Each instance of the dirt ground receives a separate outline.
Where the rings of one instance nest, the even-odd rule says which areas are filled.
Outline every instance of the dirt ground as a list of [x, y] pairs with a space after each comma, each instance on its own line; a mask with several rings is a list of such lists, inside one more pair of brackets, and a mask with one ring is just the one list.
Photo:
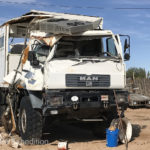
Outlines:
[[[119, 147], [114, 148], [110, 148], [106, 146], [106, 140], [104, 139], [99, 139], [94, 136], [91, 131], [85, 127], [83, 128], [70, 125], [58, 124], [60, 125], [56, 126], [53, 133], [49, 135], [45, 135], [45, 139], [49, 139], [49, 143], [44, 145], [36, 145], [28, 146], [24, 145], [23, 144], [21, 148], [18, 149], [23, 150], [57, 150], [57, 145], [59, 141], [66, 141], [68, 142], [68, 146], [70, 150], [126, 150], [125, 145], [121, 144], [117, 146]], [[133, 138], [131, 142], [130, 142], [128, 146], [128, 150], [146, 150], [150, 149], [150, 109], [141, 108], [139, 109], [128, 109], [126, 112], [126, 117], [129, 118], [132, 123], [133, 127]], [[11, 150], [12, 148], [7, 144], [1, 144], [0, 146], [0, 150]], [[0, 128], [0, 132], [2, 133], [4, 128]]]

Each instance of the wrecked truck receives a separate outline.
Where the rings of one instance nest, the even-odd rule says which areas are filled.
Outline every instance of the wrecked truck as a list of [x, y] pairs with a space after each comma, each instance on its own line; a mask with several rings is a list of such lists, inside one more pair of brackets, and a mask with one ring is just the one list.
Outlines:
[[[55, 120], [59, 120], [63, 121], [68, 120], [86, 122], [86, 123], [90, 122], [93, 129], [93, 133], [97, 135], [102, 134], [101, 130], [105, 124], [105, 129], [110, 125], [112, 121], [122, 118], [123, 128], [120, 127], [120, 123], [117, 124], [120, 129], [119, 136], [120, 141], [124, 142], [125, 136], [130, 142], [132, 134], [132, 126], [126, 117], [125, 119], [124, 112], [128, 106], [128, 92], [124, 89], [126, 85], [126, 73], [124, 61], [130, 59], [130, 40], [129, 36], [118, 35], [114, 35], [111, 30], [103, 30], [103, 18], [77, 15], [47, 12], [33, 10], [17, 18], [14, 18], [1, 25], [0, 30], [0, 111], [1, 122], [4, 126], [7, 132], [12, 132], [16, 131], [19, 133], [23, 140], [40, 139], [42, 138], [44, 127], [50, 128], [50, 124]], [[120, 36], [125, 37], [124, 40], [123, 51]]]

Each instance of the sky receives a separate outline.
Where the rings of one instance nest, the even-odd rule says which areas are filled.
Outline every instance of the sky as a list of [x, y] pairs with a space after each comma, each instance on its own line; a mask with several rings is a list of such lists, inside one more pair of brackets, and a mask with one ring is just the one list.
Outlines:
[[79, 14], [94, 16], [98, 16], [103, 17], [104, 21], [103, 28], [111, 30], [116, 34], [126, 34], [130, 35], [131, 39], [131, 57], [130, 61], [126, 62], [127, 68], [134, 67], [141, 67], [146, 69], [146, 71], [150, 71], [150, 0], [0, 0], [0, 25], [9, 19], [20, 16], [33, 9], [38, 10], [56, 12]]

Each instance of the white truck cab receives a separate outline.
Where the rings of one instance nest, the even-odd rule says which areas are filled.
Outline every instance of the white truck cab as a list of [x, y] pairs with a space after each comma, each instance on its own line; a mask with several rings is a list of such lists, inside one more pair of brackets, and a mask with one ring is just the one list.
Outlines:
[[[125, 125], [125, 131], [131, 134], [127, 135], [127, 140], [130, 141], [132, 135], [131, 132], [131, 125], [124, 117], [124, 110], [126, 110], [128, 106], [128, 93], [125, 89], [126, 83], [126, 71], [124, 61], [130, 59], [130, 40], [129, 36], [125, 39], [123, 51], [119, 34], [115, 35], [109, 30], [102, 30], [103, 19], [98, 17], [93, 17], [77, 15], [64, 14], [36, 11], [34, 10], [18, 18], [15, 18], [7, 22], [1, 26], [0, 49], [1, 65], [2, 71], [0, 75], [0, 107], [3, 107], [1, 115], [4, 119], [5, 128], [9, 131], [19, 129], [19, 132], [23, 140], [38, 139], [42, 138], [42, 133], [43, 125], [46, 124], [46, 120], [53, 121], [56, 119], [86, 121], [95, 122], [104, 121], [107, 128], [113, 119], [115, 119], [119, 128], [118, 118], [121, 117]], [[24, 44], [13, 44], [12, 48], [9, 49], [9, 44], [10, 39], [14, 40], [14, 38], [17, 38], [17, 43], [21, 38], [25, 38]], [[120, 140], [123, 142], [126, 136], [121, 136], [123, 131], [124, 130], [120, 130]], [[121, 109], [121, 115], [118, 116], [117, 109]], [[92, 128], [96, 128], [94, 124]]]

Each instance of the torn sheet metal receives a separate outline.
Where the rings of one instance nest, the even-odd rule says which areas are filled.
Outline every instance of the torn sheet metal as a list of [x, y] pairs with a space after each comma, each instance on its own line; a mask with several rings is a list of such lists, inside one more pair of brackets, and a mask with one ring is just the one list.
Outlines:
[[54, 35], [52, 33], [48, 33], [34, 30], [35, 31], [30, 31], [30, 37], [34, 37], [38, 38], [43, 37], [50, 37]]
[[[1, 26], [8, 24], [12, 26], [15, 25], [16, 27], [14, 28], [19, 28], [19, 31], [20, 30], [26, 31], [26, 28], [30, 25], [31, 21], [36, 20], [37, 20], [36, 24], [33, 24], [36, 26], [32, 26], [37, 28], [37, 30], [48, 32], [51, 32], [55, 34], [61, 33], [66, 34], [71, 34], [79, 32], [87, 31], [88, 30], [95, 29], [99, 28], [102, 29], [103, 22], [103, 18], [99, 17], [93, 17], [81, 15], [75, 15], [69, 14], [57, 13], [41, 11], [32, 10], [24, 15], [17, 18], [14, 18], [6, 22]], [[20, 28], [21, 27], [21, 29]]]
[[60, 40], [62, 36], [58, 35], [59, 36], [54, 36], [47, 38], [43, 38], [43, 42], [44, 41], [46, 45], [51, 46], [51, 47]]
[[24, 23], [29, 23], [32, 19], [37, 18], [41, 19], [46, 18], [61, 19], [76, 20], [83, 21], [94, 22], [99, 20], [99, 25], [102, 30], [103, 20], [103, 18], [101, 17], [88, 16], [82, 15], [67, 14], [61, 13], [48, 12], [44, 11], [32, 10], [31, 11], [19, 17], [15, 18], [12, 19], [4, 23], [2, 26], [8, 24]]
[[45, 37], [43, 37], [38, 31], [36, 34], [32, 34], [32, 37], [31, 38], [33, 43], [35, 38], [36, 39], [43, 42], [47, 45], [51, 47], [56, 43], [62, 38], [62, 35], [54, 35], [56, 36], [52, 35], [48, 37], [43, 36]]
[[[43, 74], [41, 70], [41, 68], [38, 68], [36, 69], [31, 66], [29, 61], [26, 61], [26, 62], [23, 67], [22, 75], [20, 79], [24, 82], [27, 90], [31, 90], [36, 91], [36, 90], [38, 91], [43, 89]], [[24, 70], [28, 70], [29, 71], [24, 71]]]
[[[33, 70], [33, 73], [32, 70], [25, 74], [24, 75], [24, 80], [26, 87], [27, 90], [39, 91], [40, 89], [40, 92], [43, 88], [43, 75], [41, 71], [41, 69], [36, 69], [38, 70]], [[28, 73], [32, 73], [30, 75], [32, 76], [27, 76], [30, 74]]]
[[59, 19], [55, 19], [50, 18], [46, 19], [43, 19], [39, 20], [39, 19], [33, 22], [35, 23], [31, 24], [31, 29], [29, 30], [35, 30], [44, 32], [48, 33], [61, 34], [66, 34], [71, 35], [77, 33], [79, 33], [90, 30], [94, 30], [94, 29], [98, 28], [100, 21], [98, 20], [94, 22], [85, 21], [81, 21], [76, 19], [77, 20], [61, 19], [63, 18]]
[[24, 49], [23, 53], [22, 64], [22, 68], [23, 66], [27, 60], [28, 58], [29, 46], [29, 45]]
[[31, 15], [39, 15], [40, 13], [41, 17], [43, 15], [47, 15], [48, 17], [48, 15], [54, 18], [59, 19], [63, 19], [61, 18], [65, 19], [74, 20], [76, 19], [82, 21], [86, 21], [93, 22], [97, 20], [100, 20], [101, 24], [103, 19], [102, 17], [90, 16], [82, 15], [78, 15], [63, 13], [49, 12], [45, 11], [31, 10], [30, 12], [25, 14], [24, 16]]
[[[6, 76], [5, 76], [3, 80], [8, 83], [11, 84], [13, 84], [13, 80], [15, 84], [21, 77], [21, 73], [17, 72], [17, 75], [16, 72], [17, 71], [13, 71], [11, 72]], [[15, 74], [16, 76], [15, 81], [14, 80]]]
[[[18, 80], [20, 84], [21, 82], [21, 87], [26, 89], [29, 90], [34, 90], [32, 91], [36, 90], [34, 91], [42, 90], [43, 88], [43, 73], [42, 73], [40, 68], [38, 69], [34, 69], [30, 66], [29, 62], [26, 62], [24, 66], [24, 69], [29, 71], [27, 72], [22, 71], [22, 73], [18, 72], [17, 73], [16, 78], [14, 82], [15, 83], [17, 83]], [[16, 73], [16, 71], [13, 71], [10, 73], [6, 76], [5, 76], [3, 80], [5, 80], [3, 81], [9, 84], [12, 84]]]

